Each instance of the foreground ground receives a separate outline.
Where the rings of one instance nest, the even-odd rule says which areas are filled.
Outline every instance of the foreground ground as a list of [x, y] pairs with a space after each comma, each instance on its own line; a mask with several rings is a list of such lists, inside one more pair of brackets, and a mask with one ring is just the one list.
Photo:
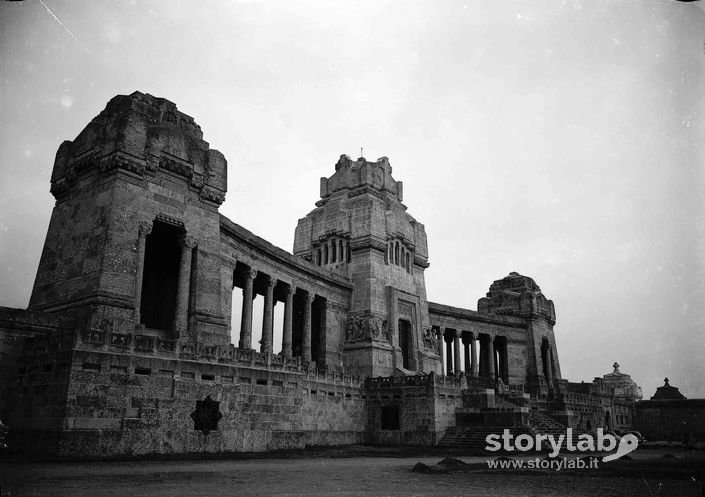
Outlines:
[[417, 473], [411, 470], [419, 461], [435, 469], [443, 456], [436, 454], [431, 456], [400, 454], [384, 457], [374, 454], [365, 456], [335, 452], [305, 453], [297, 457], [255, 459], [109, 462], [51, 462], [40, 463], [0, 462], [1, 497], [44, 496], [218, 496], [244, 495], [249, 496], [456, 496], [680, 496], [701, 496], [703, 489], [703, 453], [656, 450], [644, 450], [632, 454], [633, 460], [604, 464], [599, 470], [489, 470], [484, 457], [453, 455], [467, 464], [462, 467], [446, 468], [446, 472]]

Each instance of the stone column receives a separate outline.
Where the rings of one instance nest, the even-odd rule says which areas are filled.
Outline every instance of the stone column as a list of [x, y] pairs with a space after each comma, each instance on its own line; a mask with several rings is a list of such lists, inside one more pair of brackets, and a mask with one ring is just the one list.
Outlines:
[[238, 347], [242, 349], [251, 349], [252, 333], [252, 319], [253, 297], [253, 282], [257, 275], [257, 271], [252, 269], [245, 272], [245, 281], [243, 291], [243, 299], [241, 319], [241, 325], [240, 338]]
[[309, 363], [312, 357], [311, 354], [311, 307], [313, 299], [313, 295], [309, 292], [306, 292], [304, 299], [304, 315], [302, 343], [302, 361], [305, 363]]
[[286, 298], [285, 303], [282, 346], [282, 355], [287, 358], [292, 357], [292, 340], [293, 306], [293, 296], [296, 289], [293, 284], [288, 286], [285, 294]]
[[491, 381], [494, 382], [496, 377], [495, 372], [495, 354], [494, 345], [495, 335], [489, 335], [487, 344], [488, 346], [488, 366], [489, 370], [488, 374]]
[[453, 370], [452, 349], [452, 345], [446, 334], [445, 326], [440, 328], [443, 342], [445, 343], [446, 349], [446, 372], [445, 370], [446, 375], [450, 375]]
[[479, 367], [477, 359], [477, 348], [478, 332], [472, 332], [470, 340], [471, 350], [471, 373], [473, 377], [477, 377], [479, 374]]
[[179, 237], [179, 244], [181, 248], [181, 255], [178, 282], [174, 323], [175, 335], [178, 340], [187, 329], [188, 309], [190, 297], [190, 287], [191, 271], [192, 251], [196, 244], [193, 237], [183, 235]]
[[137, 252], [136, 269], [134, 295], [135, 306], [134, 313], [135, 327], [141, 327], [141, 301], [144, 272], [144, 268], [146, 245], [146, 239], [152, 230], [153, 224], [148, 222], [140, 222], [138, 230], [138, 237]]
[[546, 378], [548, 385], [549, 389], [553, 389], [553, 369], [551, 348], [549, 344], [546, 349], [547, 368], [547, 373], [548, 377]]
[[260, 349], [261, 353], [271, 353], [273, 350], [273, 291], [277, 281], [276, 279], [267, 276], [265, 281], [266, 285], [263, 319], [262, 330], [262, 341]]
[[456, 329], [453, 336], [454, 348], [454, 372], [456, 376], [461, 374], [461, 361], [460, 338], [460, 331]]
[[461, 331], [462, 341], [464, 352], [465, 365], [464, 372], [466, 376], [471, 376], [472, 374], [470, 352], [470, 343], [468, 343], [472, 339]]

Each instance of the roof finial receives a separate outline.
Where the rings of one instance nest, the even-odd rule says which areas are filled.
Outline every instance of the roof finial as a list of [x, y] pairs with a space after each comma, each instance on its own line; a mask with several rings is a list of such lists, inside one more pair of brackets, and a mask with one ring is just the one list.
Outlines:
[[664, 380], [664, 386], [670, 386], [669, 383], [669, 379], [666, 377]]
[[620, 373], [619, 369], [619, 365], [616, 361], [613, 365], [614, 370], [613, 373], [614, 374], [618, 374]]
[[361, 147], [360, 157], [363, 158], [364, 158], [363, 149], [363, 147]]

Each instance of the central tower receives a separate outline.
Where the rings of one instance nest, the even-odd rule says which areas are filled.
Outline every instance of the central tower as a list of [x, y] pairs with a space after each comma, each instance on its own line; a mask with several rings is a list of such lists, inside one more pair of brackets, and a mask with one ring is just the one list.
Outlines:
[[318, 265], [348, 276], [354, 284], [350, 313], [346, 324], [343, 349], [344, 365], [348, 371], [364, 376], [412, 375], [415, 371], [440, 372], [441, 364], [435, 348], [427, 345], [433, 343], [426, 294], [424, 272], [428, 265], [428, 249], [424, 226], [407, 213], [403, 200], [402, 183], [393, 179], [391, 166], [385, 156], [372, 163], [363, 157], [354, 160], [343, 154], [335, 165], [335, 173], [329, 178], [321, 178], [320, 195], [316, 208], [298, 222], [295, 235], [294, 253]]

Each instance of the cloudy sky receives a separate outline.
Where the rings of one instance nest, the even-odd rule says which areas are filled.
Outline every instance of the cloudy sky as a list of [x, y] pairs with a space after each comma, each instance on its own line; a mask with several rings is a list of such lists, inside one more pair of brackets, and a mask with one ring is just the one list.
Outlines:
[[403, 180], [408, 211], [427, 227], [431, 266], [426, 272], [429, 300], [473, 309], [493, 281], [515, 271], [532, 276], [557, 307], [557, 339], [563, 376], [579, 382], [609, 372], [615, 360], [651, 395], [665, 375], [688, 396], [705, 398], [705, 272], [703, 148], [705, 144], [705, 15], [697, 4], [665, 0], [404, 1], [131, 1], [28, 0], [0, 5], [0, 305], [26, 307], [53, 203], [48, 186], [55, 151], [63, 139], [73, 139], [113, 96], [138, 90], [170, 99], [201, 125], [205, 138], [229, 160], [229, 189], [222, 213], [286, 250], [291, 250], [296, 222], [315, 206], [320, 176], [330, 176], [339, 155], [389, 156], [396, 180]]

